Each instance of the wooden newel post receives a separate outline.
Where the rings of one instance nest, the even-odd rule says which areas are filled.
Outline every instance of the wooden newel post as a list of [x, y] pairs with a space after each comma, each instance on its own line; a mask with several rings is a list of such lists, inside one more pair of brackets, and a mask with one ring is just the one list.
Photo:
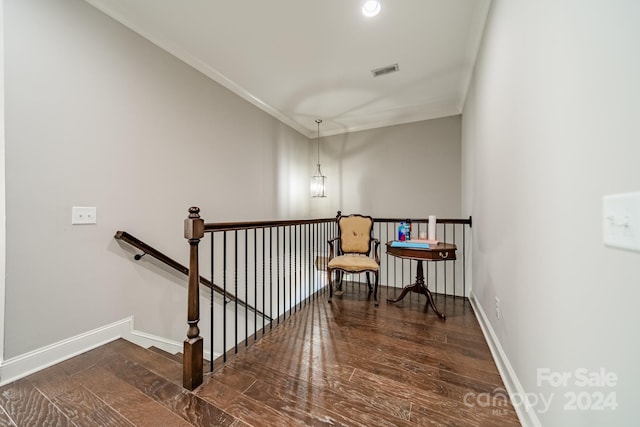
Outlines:
[[190, 253], [188, 283], [188, 324], [187, 337], [184, 342], [183, 363], [183, 387], [193, 390], [203, 383], [203, 339], [199, 334], [199, 282], [198, 245], [202, 237], [204, 237], [204, 221], [200, 218], [198, 206], [189, 208], [189, 216], [184, 222], [184, 237], [188, 240], [190, 247]]

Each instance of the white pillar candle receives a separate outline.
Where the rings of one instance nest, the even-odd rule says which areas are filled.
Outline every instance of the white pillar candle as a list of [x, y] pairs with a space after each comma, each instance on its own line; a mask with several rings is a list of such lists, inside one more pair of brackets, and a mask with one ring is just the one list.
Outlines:
[[434, 215], [429, 215], [428, 220], [428, 239], [431, 240], [436, 240], [436, 216]]

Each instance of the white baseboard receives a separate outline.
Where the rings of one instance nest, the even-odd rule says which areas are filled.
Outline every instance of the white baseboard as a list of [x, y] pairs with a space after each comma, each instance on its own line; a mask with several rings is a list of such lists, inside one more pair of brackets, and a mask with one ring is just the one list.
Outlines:
[[[0, 386], [14, 381], [56, 364], [117, 339], [122, 338], [140, 346], [146, 348], [154, 346], [173, 354], [184, 351], [182, 343], [134, 330], [134, 318], [132, 316], [121, 320], [58, 342], [0, 362]], [[208, 351], [205, 356], [209, 355]]]
[[133, 326], [127, 335], [122, 337], [127, 340], [144, 348], [148, 348], [153, 346], [172, 354], [183, 352], [183, 343], [167, 339], [133, 329]]
[[[496, 364], [512, 402], [522, 402], [523, 399], [513, 398], [517, 396], [526, 396], [526, 394], [495, 333], [484, 311], [478, 302], [473, 292], [469, 292], [469, 299], [478, 320], [482, 331], [488, 344], [494, 360]], [[513, 406], [523, 427], [541, 427], [541, 424], [535, 412], [530, 406], [521, 404]]]
[[[132, 329], [131, 330], [130, 335], [121, 337], [133, 343], [145, 348], [153, 346], [172, 354], [181, 353], [183, 352], [183, 342], [179, 342], [170, 340], [150, 334]], [[203, 356], [205, 360], [211, 360], [210, 356], [211, 352], [205, 349]], [[222, 353], [214, 353], [214, 357], [219, 357]]]

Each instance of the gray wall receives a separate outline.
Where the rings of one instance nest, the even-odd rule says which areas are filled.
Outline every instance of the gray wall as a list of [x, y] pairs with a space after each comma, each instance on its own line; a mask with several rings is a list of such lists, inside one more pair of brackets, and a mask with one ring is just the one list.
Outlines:
[[[640, 52], [636, 46], [640, 36], [640, 3], [620, 0], [610, 2], [494, 0], [470, 91], [463, 113], [464, 213], [473, 215], [473, 292], [483, 310], [524, 394], [518, 398], [552, 398], [551, 407], [545, 411], [540, 401], [529, 411], [528, 422], [549, 426], [621, 426], [637, 424], [637, 386], [640, 382], [638, 337], [640, 284], [640, 254], [602, 246], [602, 195], [640, 190], [640, 120]], [[618, 377], [615, 386], [579, 386], [578, 369], [598, 374], [602, 368]], [[566, 385], [553, 386], [547, 380], [538, 381], [538, 368], [570, 375]], [[618, 409], [595, 410], [585, 403], [596, 402], [599, 393], [606, 397], [614, 393]], [[572, 397], [581, 396], [583, 410], [568, 410]], [[495, 297], [500, 298], [502, 315], [499, 320], [495, 314]]]
[[461, 200], [461, 116], [453, 116], [443, 118], [333, 136], [320, 139], [322, 172], [328, 177], [328, 199], [315, 199], [311, 201], [312, 212], [318, 216], [334, 216], [340, 208], [345, 214], [354, 213], [368, 214], [377, 217], [424, 218], [431, 214], [443, 217], [459, 217]]
[[[321, 164], [329, 180], [329, 198], [309, 200], [309, 182], [316, 160], [315, 141], [304, 137], [79, 0], [42, 1], [32, 0], [9, 0], [5, 2], [7, 267], [4, 359], [10, 358], [133, 315], [136, 329], [176, 341], [184, 340], [186, 328], [186, 279], [145, 258], [138, 264], [131, 259], [134, 251], [112, 239], [117, 230], [126, 230], [186, 265], [188, 248], [181, 229], [189, 206], [199, 206], [207, 222], [333, 216], [337, 210], [369, 213], [375, 216], [458, 216], [460, 209], [460, 116], [331, 137], [323, 140]], [[98, 225], [71, 226], [71, 206], [97, 206]], [[389, 164], [402, 166], [390, 172]]]
[[[0, 326], [0, 356], [4, 355], [4, 324], [3, 320], [5, 316], [5, 294], [6, 258], [6, 214], [5, 171], [5, 119], [4, 96], [0, 96], [0, 320], [2, 323]], [[0, 0], [0, 93], [5, 94], [4, 85], [4, 56], [4, 5]]]
[[[182, 235], [182, 222], [189, 206], [200, 206], [206, 221], [305, 217], [309, 212], [308, 179], [311, 169], [309, 140], [120, 25], [82, 1], [5, 0], [7, 272], [6, 280], [5, 359], [135, 314], [137, 329], [181, 342], [186, 332], [186, 296], [184, 279], [147, 260], [136, 264], [129, 249], [113, 240], [116, 230], [124, 229], [186, 264], [188, 246]], [[71, 206], [97, 206], [98, 225], [71, 226]]]

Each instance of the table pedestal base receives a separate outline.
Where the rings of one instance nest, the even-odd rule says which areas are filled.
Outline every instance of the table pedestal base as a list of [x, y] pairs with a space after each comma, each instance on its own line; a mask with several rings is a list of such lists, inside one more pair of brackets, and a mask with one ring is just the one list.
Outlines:
[[398, 302], [404, 298], [406, 294], [412, 291], [418, 293], [423, 294], [427, 297], [428, 303], [436, 314], [443, 320], [446, 318], [446, 315], [438, 310], [434, 302], [432, 294], [428, 289], [426, 285], [424, 280], [423, 269], [423, 261], [418, 261], [417, 274], [415, 283], [404, 287], [399, 297], [394, 299], [387, 299], [387, 302], [392, 303]]

